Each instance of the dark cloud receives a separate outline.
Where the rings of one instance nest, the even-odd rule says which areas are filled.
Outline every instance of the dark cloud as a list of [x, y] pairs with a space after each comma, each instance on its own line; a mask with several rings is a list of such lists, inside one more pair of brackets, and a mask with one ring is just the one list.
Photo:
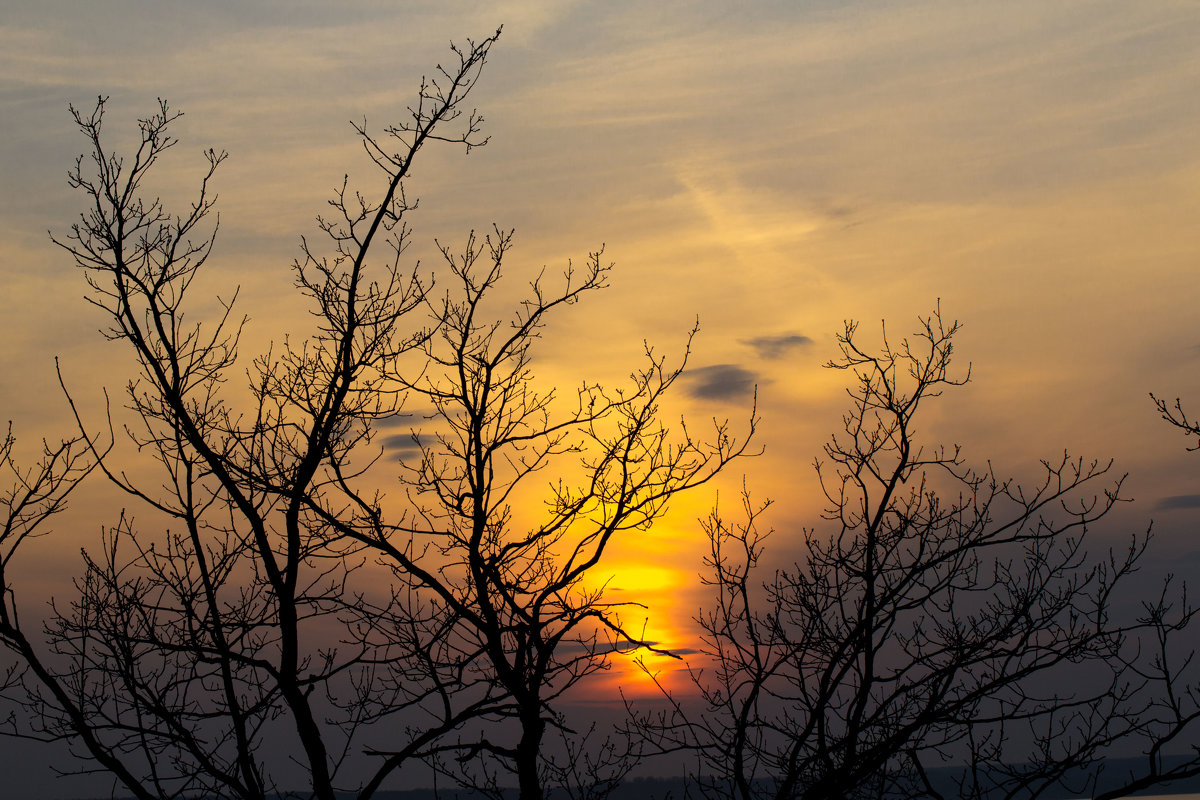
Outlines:
[[699, 655], [706, 654], [702, 650], [691, 648], [673, 648], [669, 650], [673, 654], [678, 656]]
[[760, 357], [768, 359], [778, 359], [793, 348], [808, 346], [814, 342], [810, 337], [796, 333], [790, 333], [773, 336], [764, 336], [742, 341], [744, 343], [755, 349]]
[[1160, 510], [1200, 509], [1200, 494], [1192, 494], [1188, 495], [1184, 495], [1164, 497], [1157, 502], [1156, 509]]
[[692, 397], [715, 400], [731, 399], [751, 394], [758, 380], [756, 373], [735, 364], [718, 364], [686, 371], [682, 377], [689, 383], [687, 390]]
[[383, 445], [385, 449], [394, 453], [415, 453], [419, 451], [421, 445], [427, 438], [418, 433], [406, 433], [387, 436], [383, 441]]
[[[606, 653], [629, 653], [638, 649], [639, 645], [634, 645], [627, 642], [604, 642], [600, 641], [586, 643], [578, 641], [563, 641], [559, 646], [559, 651], [567, 653], [581, 653], [585, 652]], [[673, 650], [669, 651], [681, 655], [693, 654], [701, 651], [689, 649]], [[661, 647], [661, 643], [656, 640], [643, 643], [652, 647]]]
[[430, 409], [414, 411], [402, 411], [379, 419], [374, 423], [379, 427], [383, 428], [392, 427], [403, 427], [408, 428], [413, 426], [416, 421], [421, 420], [431, 419], [437, 416], [435, 409]]

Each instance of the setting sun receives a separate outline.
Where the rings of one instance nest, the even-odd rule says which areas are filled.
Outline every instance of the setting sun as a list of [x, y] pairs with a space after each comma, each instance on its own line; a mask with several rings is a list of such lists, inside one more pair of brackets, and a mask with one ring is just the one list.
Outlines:
[[691, 619], [697, 609], [685, 606], [697, 580], [697, 572], [657, 563], [628, 559], [609, 562], [607, 568], [588, 578], [606, 583], [605, 600], [610, 603], [630, 603], [619, 610], [622, 624], [630, 635], [651, 646], [618, 651], [611, 658], [608, 672], [601, 681], [607, 688], [597, 687], [602, 693], [615, 686], [627, 694], [640, 696], [658, 691], [654, 681], [675, 691], [689, 687], [678, 678], [686, 674], [687, 658], [697, 645]]

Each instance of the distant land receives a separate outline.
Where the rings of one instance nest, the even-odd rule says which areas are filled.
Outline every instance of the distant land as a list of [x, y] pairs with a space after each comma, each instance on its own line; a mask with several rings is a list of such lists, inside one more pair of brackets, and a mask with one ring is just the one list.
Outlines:
[[[609, 795], [610, 800], [682, 800], [685, 796], [685, 780], [680, 777], [665, 778], [638, 778], [625, 781]], [[481, 800], [486, 796], [475, 791], [424, 788], [418, 789], [378, 791], [373, 796], [374, 800]], [[1144, 766], [1144, 759], [1110, 759], [1105, 762], [1098, 787], [1101, 791], [1119, 784], [1130, 775], [1138, 773], [1138, 768]], [[1200, 775], [1140, 792], [1130, 796], [1155, 796], [1200, 794]], [[961, 770], [953, 767], [929, 769], [930, 777], [936, 789], [949, 797], [953, 796], [954, 779]], [[1047, 791], [1040, 796], [1041, 800], [1071, 800], [1079, 797], [1078, 791], [1071, 791], [1071, 782], [1069, 777], [1064, 785]], [[548, 792], [547, 800], [568, 800], [566, 791]], [[305, 793], [283, 794], [275, 796], [280, 800], [308, 797]], [[340, 792], [338, 800], [354, 800], [356, 794], [352, 792]], [[505, 789], [504, 798], [517, 798], [517, 789]], [[1176, 759], [1165, 757], [1164, 768], [1169, 769]], [[208, 800], [203, 796], [194, 796], [188, 800]]]

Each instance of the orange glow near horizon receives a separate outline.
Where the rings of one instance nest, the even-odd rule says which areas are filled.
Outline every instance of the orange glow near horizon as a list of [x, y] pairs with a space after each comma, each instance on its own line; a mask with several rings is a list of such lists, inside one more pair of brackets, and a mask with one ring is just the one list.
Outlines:
[[583, 690], [588, 696], [599, 698], [618, 690], [627, 697], [642, 697], [658, 695], [661, 687], [673, 691], [686, 691], [689, 684], [686, 659], [674, 657], [665, 653], [692, 652], [697, 646], [696, 636], [689, 623], [696, 610], [685, 607], [685, 599], [698, 580], [694, 571], [662, 562], [664, 557], [679, 562], [679, 554], [659, 553], [657, 562], [624, 554], [605, 563], [588, 580], [588, 584], [605, 584], [605, 601], [613, 604], [630, 603], [617, 611], [628, 633], [651, 646], [616, 652], [611, 656], [608, 671]]

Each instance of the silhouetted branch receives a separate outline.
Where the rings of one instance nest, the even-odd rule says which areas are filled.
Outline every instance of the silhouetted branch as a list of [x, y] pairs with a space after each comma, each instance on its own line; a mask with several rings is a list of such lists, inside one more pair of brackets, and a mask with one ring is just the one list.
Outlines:
[[[1041, 462], [1041, 481], [1026, 487], [965, 466], [958, 448], [927, 447], [916, 434], [917, 411], [925, 402], [970, 377], [950, 371], [955, 323], [945, 324], [939, 310], [921, 322], [915, 337], [871, 352], [859, 346], [854, 322], [839, 337], [843, 357], [829, 366], [852, 373], [851, 407], [816, 468], [829, 505], [824, 516], [829, 528], [803, 531], [804, 554], [795, 565], [760, 576], [766, 536], [757, 525], [766, 508], [743, 496], [743, 522], [731, 524], [715, 510], [706, 525], [712, 549], [707, 564], [715, 602], [701, 619], [708, 664], [694, 676], [704, 709], [697, 714], [674, 700], [666, 712], [633, 720], [648, 744], [661, 752], [691, 751], [697, 758], [696, 780], [707, 795], [741, 798], [914, 797], [1037, 797], [1062, 781], [1088, 776], [1083, 795], [1097, 788], [1095, 767], [1115, 747], [1140, 747], [1149, 760], [1145, 769], [1102, 795], [1114, 798], [1200, 770], [1200, 751], [1175, 770], [1160, 768], [1162, 750], [1194, 732], [1200, 697], [1186, 631], [1194, 612], [1168, 585], [1140, 620], [1119, 620], [1114, 597], [1129, 585], [1149, 538], [1135, 536], [1126, 550], [1097, 559], [1086, 552], [1087, 531], [1119, 502], [1122, 478], [1110, 479], [1111, 464], [1069, 458]], [[934, 787], [929, 767], [965, 763], [950, 786]]]
[[[610, 268], [598, 251], [555, 282], [540, 274], [511, 316], [491, 319], [490, 302], [514, 238], [510, 230], [470, 236], [460, 251], [438, 244], [444, 264], [428, 273], [406, 263], [412, 200], [403, 187], [419, 151], [430, 141], [483, 146], [482, 115], [465, 105], [498, 33], [453, 49], [452, 63], [423, 81], [405, 119], [378, 134], [353, 126], [384, 181], [360, 192], [346, 176], [317, 225], [324, 245], [303, 238], [292, 277], [311, 314], [311, 330], [246, 363], [238, 357], [246, 319], [235, 314], [235, 290], [210, 320], [194, 321], [196, 279], [213, 252], [217, 228], [212, 180], [227, 154], [209, 149], [197, 194], [179, 214], [144, 193], [145, 178], [176, 143], [170, 129], [181, 115], [165, 102], [139, 123], [140, 141], [131, 157], [110, 152], [102, 134], [107, 99], [72, 115], [92, 151], [69, 174], [89, 206], [59, 245], [74, 258], [109, 324], [104, 334], [133, 353], [138, 375], [126, 386], [127, 423], [106, 407], [107, 447], [65, 388], [80, 435], [42, 463], [43, 484], [14, 509], [0, 567], [93, 466], [146, 514], [123, 513], [85, 557], [75, 600], [55, 608], [40, 652], [13, 623], [0, 638], [29, 668], [3, 684], [30, 715], [26, 735], [65, 740], [139, 797], [221, 796], [261, 800], [302, 781], [304, 796], [332, 800], [344, 783], [366, 800], [415, 759], [453, 770], [458, 781], [495, 792], [501, 774], [515, 775], [523, 800], [540, 799], [549, 784], [604, 797], [640, 755], [631, 743], [574, 738], [557, 707], [563, 692], [605, 667], [614, 647], [650, 646], [622, 627], [622, 607], [583, 583], [615, 539], [652, 525], [676, 494], [702, 485], [744, 452], [757, 422], [752, 409], [744, 439], [719, 422], [707, 438], [663, 424], [660, 405], [686, 366], [694, 329], [677, 364], [646, 346], [644, 360], [619, 389], [584, 382], [571, 397], [536, 381], [531, 353], [549, 317], [607, 285]], [[416, 459], [401, 462], [398, 501], [376, 488], [394, 479], [377, 439], [379, 426], [412, 403], [423, 413]], [[155, 467], [155, 475], [117, 463], [110, 442], [117, 428]], [[567, 763], [547, 755], [545, 733], [556, 730], [569, 737]], [[544, 504], [516, 514], [544, 476]], [[244, 370], [248, 395], [226, 388]]]

